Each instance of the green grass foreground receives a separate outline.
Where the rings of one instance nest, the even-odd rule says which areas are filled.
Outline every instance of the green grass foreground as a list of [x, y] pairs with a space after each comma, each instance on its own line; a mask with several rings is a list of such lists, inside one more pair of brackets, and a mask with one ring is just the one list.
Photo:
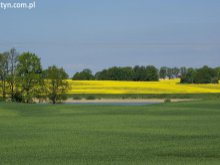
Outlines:
[[9, 165], [34, 165], [38, 164], [43, 165], [45, 164], [58, 165], [62, 164], [91, 165], [170, 165], [187, 164], [212, 165], [220, 163], [220, 100], [202, 101], [182, 103], [173, 103], [141, 106], [79, 105], [34, 105], [12, 104], [0, 103], [0, 164]]

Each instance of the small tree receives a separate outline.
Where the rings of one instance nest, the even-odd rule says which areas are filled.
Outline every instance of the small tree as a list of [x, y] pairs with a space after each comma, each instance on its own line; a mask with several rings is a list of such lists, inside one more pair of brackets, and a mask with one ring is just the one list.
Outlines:
[[219, 67], [215, 68], [215, 69], [218, 75], [218, 80], [220, 80], [220, 67]]
[[195, 83], [202, 83], [200, 84], [207, 83], [218, 83], [218, 72], [214, 69], [207, 66], [205, 66], [197, 70], [195, 77]]
[[192, 68], [188, 68], [186, 72], [185, 73], [181, 75], [181, 83], [195, 83], [195, 80], [196, 70]]
[[23, 102], [27, 103], [31, 103], [36, 96], [37, 91], [37, 87], [39, 87], [41, 80], [42, 69], [41, 65], [40, 58], [38, 57], [34, 54], [27, 52], [28, 53], [24, 53], [18, 58], [17, 75], [17, 79], [19, 86], [20, 93], [22, 94]]
[[69, 85], [67, 81], [68, 77], [68, 75], [63, 68], [59, 68], [55, 66], [50, 66], [45, 72], [46, 84], [48, 91], [49, 99], [53, 102], [51, 103], [55, 104], [59, 101], [65, 100], [67, 91], [69, 89]]
[[81, 72], [78, 72], [74, 75], [72, 79], [75, 80], [94, 80], [95, 79], [94, 75], [93, 75], [91, 70], [89, 69], [85, 69]]
[[176, 67], [174, 67], [173, 69], [172, 67], [172, 72], [173, 78], [178, 78], [178, 77], [180, 73], [180, 69]]
[[146, 81], [147, 76], [146, 75], [146, 67], [142, 66], [135, 66], [133, 70], [134, 70], [134, 75], [133, 80], [136, 81]]
[[174, 78], [173, 77], [173, 72], [172, 68], [167, 68], [167, 77], [170, 79]]
[[181, 67], [180, 70], [180, 75], [181, 77], [187, 74], [187, 68], [185, 67]]
[[165, 79], [167, 75], [167, 67], [161, 67], [159, 73], [161, 79]]
[[145, 70], [146, 74], [146, 80], [149, 81], [158, 81], [159, 79], [158, 69], [155, 67], [151, 65], [150, 65], [146, 67], [146, 72]]
[[184, 75], [182, 75], [181, 79], [181, 83], [190, 83], [201, 84], [214, 83], [218, 83], [218, 74], [217, 70], [209, 67], [208, 66], [204, 66], [204, 67], [197, 69], [190, 68], [188, 69], [186, 74]]
[[7, 82], [9, 86], [9, 93], [11, 97], [11, 100], [14, 101], [15, 101], [16, 85], [16, 72], [18, 61], [19, 53], [15, 50], [17, 49], [13, 48], [8, 52], [8, 65], [9, 71], [8, 75]]
[[0, 54], [0, 85], [1, 87], [3, 100], [7, 99], [6, 98], [7, 83], [8, 71], [8, 54], [6, 53], [2, 54]]

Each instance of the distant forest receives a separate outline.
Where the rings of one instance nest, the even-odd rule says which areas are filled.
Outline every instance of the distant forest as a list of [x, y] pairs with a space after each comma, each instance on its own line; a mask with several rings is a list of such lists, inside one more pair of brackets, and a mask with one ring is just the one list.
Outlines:
[[220, 67], [214, 68], [210, 68], [212, 67], [205, 66], [201, 68], [193, 68], [179, 67], [181, 68], [176, 67], [172, 68], [168, 67], [163, 67], [159, 68], [159, 69], [152, 65], [148, 65], [150, 66], [146, 66], [124, 67], [113, 67], [106, 69], [105, 69], [94, 74], [92, 72], [90, 69], [85, 69], [81, 72], [77, 72], [72, 78], [74, 80], [110, 80], [131, 81], [159, 81], [159, 79], [170, 79], [179, 78], [181, 79], [181, 83], [218, 83], [220, 78]]

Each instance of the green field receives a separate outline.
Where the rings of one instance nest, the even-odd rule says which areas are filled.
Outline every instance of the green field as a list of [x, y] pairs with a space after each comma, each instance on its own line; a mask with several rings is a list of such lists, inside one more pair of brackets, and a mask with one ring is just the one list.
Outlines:
[[160, 165], [196, 164], [200, 165], [207, 164], [207, 165], [220, 164], [220, 100], [202, 101], [183, 103], [173, 103], [141, 106], [79, 105], [36, 105], [10, 104], [0, 103], [0, 164], [6, 165], [47, 164], [56, 165], [60, 164], [93, 165], [155, 165], [162, 164]]

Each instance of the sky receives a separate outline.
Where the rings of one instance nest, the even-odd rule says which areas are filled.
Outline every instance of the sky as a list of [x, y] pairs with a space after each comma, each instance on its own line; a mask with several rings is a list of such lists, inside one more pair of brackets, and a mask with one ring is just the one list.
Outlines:
[[[35, 0], [36, 4], [36, 8], [31, 10], [25, 9], [0, 9], [0, 53], [14, 47], [21, 53], [28, 51], [37, 54], [41, 59], [44, 68], [54, 64], [65, 69], [71, 75], [85, 68], [90, 68], [95, 72], [104, 68], [116, 66], [153, 65], [159, 67], [164, 66], [168, 66], [172, 67], [176, 66], [199, 67], [204, 65], [208, 65], [213, 67], [220, 66], [220, 0], [70, 0]], [[6, 0], [2, 0], [2, 2], [34, 2], [29, 0], [12, 1]]]

